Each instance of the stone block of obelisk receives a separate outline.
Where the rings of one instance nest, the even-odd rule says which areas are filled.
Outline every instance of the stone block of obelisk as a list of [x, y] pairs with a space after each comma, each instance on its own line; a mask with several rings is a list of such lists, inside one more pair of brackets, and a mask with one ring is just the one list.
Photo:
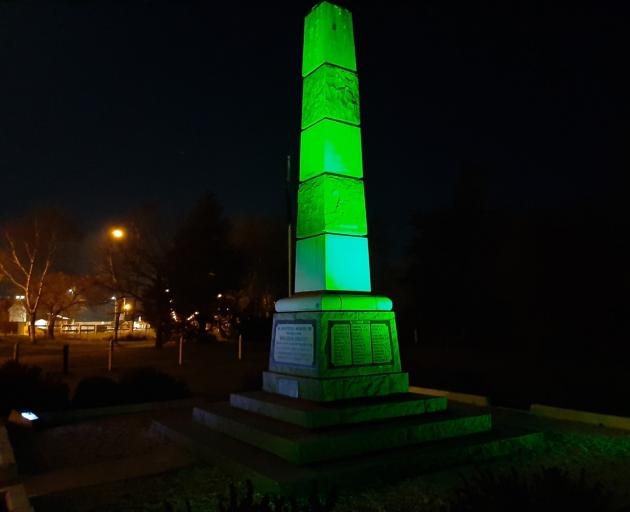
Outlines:
[[302, 75], [303, 87], [296, 254], [295, 296], [276, 302], [269, 366], [263, 377], [263, 390], [291, 397], [317, 401], [329, 401], [403, 393], [408, 391], [408, 376], [401, 369], [395, 318], [391, 300], [371, 294], [370, 261], [364, 185], [358, 79], [351, 12], [343, 8], [324, 1], [314, 7], [305, 20]]

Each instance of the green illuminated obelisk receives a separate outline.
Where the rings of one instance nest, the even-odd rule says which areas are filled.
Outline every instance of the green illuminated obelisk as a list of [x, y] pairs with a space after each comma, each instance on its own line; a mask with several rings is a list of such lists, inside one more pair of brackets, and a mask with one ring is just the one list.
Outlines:
[[408, 388], [407, 374], [401, 372], [395, 317], [390, 299], [371, 295], [370, 266], [363, 172], [358, 81], [351, 12], [328, 2], [321, 2], [312, 9], [305, 19], [303, 62], [303, 95], [296, 253], [295, 296], [276, 303], [269, 372], [264, 373], [264, 390], [297, 398], [324, 401], [406, 392]]
[[390, 299], [371, 295], [371, 287], [363, 177], [358, 86], [351, 14], [345, 9], [322, 1], [306, 16], [303, 71], [304, 82], [301, 145], [295, 296], [276, 302], [268, 372], [263, 372], [263, 391], [231, 393], [229, 402], [195, 407], [192, 413], [194, 426], [176, 419], [156, 422], [156, 428], [181, 443], [209, 454], [237, 479], [249, 474], [263, 491], [297, 496], [309, 494], [314, 480], [325, 490], [367, 485], [446, 466], [497, 457], [542, 442], [542, 435], [509, 428], [493, 433], [491, 414], [484, 410], [466, 412], [448, 409], [446, 397], [409, 393], [408, 376], [401, 368], [395, 317]]

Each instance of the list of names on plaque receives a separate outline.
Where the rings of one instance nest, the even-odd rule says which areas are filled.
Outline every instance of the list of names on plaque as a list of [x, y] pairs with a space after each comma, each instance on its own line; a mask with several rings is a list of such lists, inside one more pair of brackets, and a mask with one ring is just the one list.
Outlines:
[[392, 359], [392, 355], [390, 333], [388, 325], [384, 323], [372, 323], [371, 328], [372, 347], [374, 358], [374, 364], [389, 363]]
[[353, 322], [351, 327], [352, 341], [352, 361], [354, 365], [361, 365], [372, 364], [372, 350], [370, 336], [370, 322]]
[[331, 330], [331, 354], [332, 364], [335, 366], [348, 366], [352, 364], [351, 334], [350, 325], [349, 323], [337, 323], [332, 325]]
[[295, 324], [283, 323], [276, 326], [274, 345], [274, 360], [279, 363], [302, 365], [303, 366], [312, 366], [314, 363], [314, 326], [311, 324], [303, 323]]

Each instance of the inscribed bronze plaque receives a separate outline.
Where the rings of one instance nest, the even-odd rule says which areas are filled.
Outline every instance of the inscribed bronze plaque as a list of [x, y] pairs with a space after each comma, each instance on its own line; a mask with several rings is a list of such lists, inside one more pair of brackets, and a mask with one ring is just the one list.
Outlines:
[[391, 339], [389, 327], [386, 323], [372, 323], [371, 328], [371, 333], [373, 357], [374, 363], [377, 364], [390, 363], [392, 359]]
[[337, 323], [331, 326], [331, 361], [334, 366], [348, 366], [352, 364], [351, 332], [350, 323]]
[[367, 365], [372, 364], [372, 350], [370, 336], [370, 322], [352, 322], [351, 328], [352, 340], [352, 361], [354, 365]]

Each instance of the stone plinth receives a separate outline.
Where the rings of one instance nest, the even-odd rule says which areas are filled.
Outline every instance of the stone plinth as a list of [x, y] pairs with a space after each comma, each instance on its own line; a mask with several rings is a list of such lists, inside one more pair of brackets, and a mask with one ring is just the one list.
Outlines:
[[[460, 418], [459, 423], [452, 423], [452, 433], [459, 429], [461, 435], [442, 437], [379, 451], [368, 450], [357, 454], [308, 464], [295, 464], [273, 452], [278, 450], [284, 453], [300, 453], [286, 441], [276, 442], [276, 433], [270, 439], [272, 451], [260, 446], [262, 426], [251, 425], [251, 417], [246, 420], [222, 419], [222, 413], [212, 418], [216, 411], [201, 410], [192, 417], [167, 419], [154, 423], [153, 430], [188, 448], [198, 456], [218, 465], [239, 480], [249, 479], [253, 481], [257, 491], [293, 495], [309, 495], [316, 480], [321, 491], [351, 487], [359, 488], [451, 467], [461, 464], [479, 463], [498, 457], [511, 456], [543, 446], [542, 433], [504, 427], [472, 434], [474, 424], [478, 428], [488, 424], [484, 414], [449, 406], [454, 416]], [[414, 417], [426, 426], [426, 432], [430, 432], [435, 412]], [[309, 437], [317, 436], [325, 440], [329, 428], [309, 430]], [[439, 411], [435, 417], [438, 431], [446, 432], [445, 424], [440, 424], [439, 418], [445, 415]], [[346, 427], [349, 432], [362, 428], [354, 423]], [[412, 426], [411, 416], [407, 419], [412, 432], [422, 432]], [[375, 429], [375, 422], [365, 424], [368, 429]], [[237, 430], [226, 434], [226, 429], [233, 427]], [[357, 447], [351, 439], [348, 446]], [[474, 420], [466, 421], [467, 414]], [[357, 433], [359, 439], [365, 433]], [[330, 447], [324, 447], [329, 454]]]
[[[263, 390], [295, 398], [319, 401], [331, 401], [408, 392], [408, 375], [401, 370], [395, 315], [392, 311], [375, 310], [369, 311], [300, 311], [275, 313], [269, 364], [269, 371], [263, 374]], [[283, 300], [281, 309], [289, 309], [294, 300], [296, 310], [310, 307], [340, 304], [344, 299], [336, 300], [334, 295], [329, 302], [322, 296], [311, 295], [307, 297]], [[371, 304], [377, 308], [391, 304], [380, 298], [361, 300], [349, 296], [348, 303], [366, 305]]]
[[447, 401], [445, 397], [424, 396], [413, 393], [404, 393], [380, 397], [330, 402], [296, 400], [275, 394], [258, 391], [245, 393], [235, 393], [230, 396], [230, 405], [235, 408], [310, 429], [328, 427], [338, 425], [347, 425], [427, 414], [447, 410]]
[[292, 398], [298, 398], [315, 401], [327, 402], [368, 397], [380, 397], [407, 392], [409, 387], [408, 373], [396, 373], [377, 375], [355, 376], [335, 378], [313, 378], [270, 372], [263, 372], [263, 390], [267, 392], [281, 395]]
[[323, 431], [307, 429], [299, 426], [235, 408], [226, 403], [222, 403], [206, 408], [194, 408], [193, 415], [195, 420], [223, 434], [273, 454], [293, 464], [302, 465], [345, 458], [351, 456], [424, 443], [460, 436], [485, 432], [491, 430], [491, 418], [489, 414], [463, 415], [446, 412], [437, 412], [428, 416], [406, 417], [397, 418], [382, 422], [369, 422], [351, 426], [341, 425], [330, 427]]

